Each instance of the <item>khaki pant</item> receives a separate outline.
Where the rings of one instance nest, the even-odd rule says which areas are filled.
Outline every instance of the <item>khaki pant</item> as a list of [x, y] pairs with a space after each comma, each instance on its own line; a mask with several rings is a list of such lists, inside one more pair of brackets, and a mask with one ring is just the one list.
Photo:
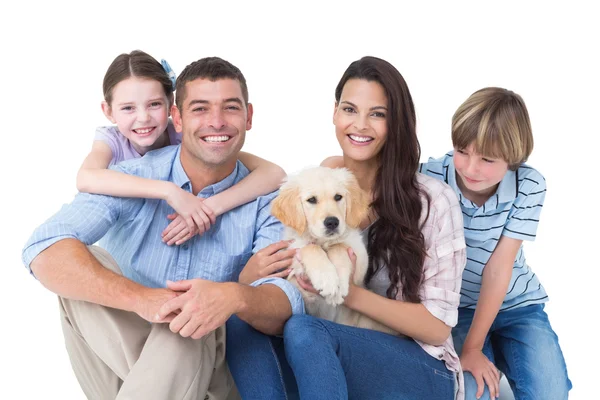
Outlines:
[[[67, 299], [59, 297], [62, 326], [67, 349], [75, 375], [88, 399], [155, 400], [219, 400], [239, 398], [225, 360], [225, 330], [224, 326], [198, 340], [183, 337], [170, 331], [167, 324], [151, 324], [134, 313], [106, 307], [92, 303]], [[104, 249], [90, 245], [89, 250], [103, 266], [117, 273], [122, 274], [114, 259]]]

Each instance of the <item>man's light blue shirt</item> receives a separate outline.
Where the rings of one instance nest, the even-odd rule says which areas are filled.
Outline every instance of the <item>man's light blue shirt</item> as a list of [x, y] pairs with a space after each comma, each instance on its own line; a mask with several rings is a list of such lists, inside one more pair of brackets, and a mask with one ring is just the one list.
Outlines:
[[[277, 194], [273, 192], [217, 217], [215, 224], [201, 236], [197, 235], [184, 244], [169, 246], [162, 242], [161, 234], [170, 222], [166, 217], [175, 211], [165, 201], [156, 199], [125, 198], [79, 193], [71, 204], [64, 205], [60, 211], [35, 230], [25, 246], [22, 256], [24, 264], [29, 268], [32, 260], [42, 251], [62, 239], [74, 238], [89, 246], [97, 242], [115, 258], [124, 276], [147, 287], [165, 287], [167, 280], [175, 281], [198, 278], [221, 282], [238, 280], [241, 271], [252, 254], [281, 238], [282, 224], [270, 214], [270, 202]], [[180, 146], [171, 146], [147, 153], [144, 157], [123, 162], [110, 168], [115, 170], [139, 177], [173, 182], [184, 190], [191, 192], [191, 183], [180, 163]], [[212, 196], [234, 185], [249, 174], [248, 170], [239, 160], [232, 173], [223, 180], [203, 189], [197, 196], [204, 198]], [[253, 283], [254, 286], [269, 283], [280, 287], [286, 294], [291, 304], [293, 313], [304, 313], [304, 306], [300, 292], [286, 280], [279, 278], [265, 278]]]
[[[463, 273], [460, 307], [475, 309], [480, 293], [483, 271], [498, 243], [501, 236], [507, 236], [515, 239], [531, 241], [535, 239], [540, 216], [546, 193], [546, 183], [544, 177], [536, 170], [524, 164], [515, 171], [509, 170], [499, 184], [495, 194], [488, 199], [480, 208], [463, 195], [456, 181], [456, 174], [453, 161], [453, 151], [438, 159], [430, 158], [428, 162], [421, 165], [420, 172], [444, 181], [452, 187], [458, 196], [462, 209], [467, 249], [467, 264]], [[502, 311], [533, 304], [546, 302], [548, 297], [537, 276], [528, 265], [521, 245], [514, 262], [510, 283], [503, 303], [500, 310]]]

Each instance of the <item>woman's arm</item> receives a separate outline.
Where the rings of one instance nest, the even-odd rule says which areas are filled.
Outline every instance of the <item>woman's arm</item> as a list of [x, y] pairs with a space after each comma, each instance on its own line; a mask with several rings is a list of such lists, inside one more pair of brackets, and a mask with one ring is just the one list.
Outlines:
[[251, 172], [250, 174], [235, 185], [220, 193], [205, 200], [205, 203], [214, 211], [216, 215], [220, 215], [239, 206], [254, 200], [258, 197], [272, 192], [278, 189], [286, 175], [285, 171], [277, 165], [249, 153], [239, 152], [239, 159]]
[[450, 334], [451, 328], [442, 321], [429, 312], [423, 304], [412, 303], [396, 300], [392, 300], [355, 285], [351, 285], [349, 293], [345, 299], [345, 305], [350, 308], [359, 312], [397, 331], [402, 334], [432, 345], [442, 345], [446, 340]]
[[322, 161], [321, 165], [320, 166], [332, 168], [340, 168], [344, 167], [344, 161], [342, 156], [331, 156]]

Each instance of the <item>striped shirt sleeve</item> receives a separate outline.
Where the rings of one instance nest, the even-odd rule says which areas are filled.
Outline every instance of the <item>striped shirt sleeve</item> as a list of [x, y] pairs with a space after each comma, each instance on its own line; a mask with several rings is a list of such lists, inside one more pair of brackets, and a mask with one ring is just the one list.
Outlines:
[[534, 179], [524, 179], [519, 186], [518, 191], [518, 195], [511, 210], [506, 224], [503, 230], [502, 234], [509, 237], [520, 240], [527, 240], [531, 241], [535, 240], [538, 224], [546, 193], [546, 182], [540, 174]]
[[[283, 226], [279, 220], [272, 216], [270, 212], [271, 206], [271, 200], [277, 195], [277, 191], [266, 196], [259, 198], [260, 204], [260, 208], [257, 220], [257, 230], [254, 241], [253, 252], [254, 253], [275, 242], [280, 240], [282, 236]], [[265, 284], [271, 284], [280, 288], [287, 296], [291, 306], [293, 314], [300, 314], [304, 313], [304, 303], [301, 294], [297, 288], [285, 279], [268, 277], [257, 280], [250, 285], [255, 286], [259, 286]]]
[[69, 238], [77, 239], [87, 245], [93, 244], [102, 238], [118, 218], [120, 207], [120, 199], [114, 197], [79, 193], [72, 203], [64, 205], [61, 210], [36, 229], [24, 247], [22, 254], [22, 260], [26, 267], [30, 269], [30, 264], [37, 255], [58, 241]]

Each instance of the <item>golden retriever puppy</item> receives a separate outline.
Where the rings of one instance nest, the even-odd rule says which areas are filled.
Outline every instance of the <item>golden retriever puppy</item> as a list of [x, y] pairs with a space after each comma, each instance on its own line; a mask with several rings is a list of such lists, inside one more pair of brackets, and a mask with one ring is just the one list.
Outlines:
[[[364, 286], [364, 279], [368, 266], [368, 254], [359, 230], [360, 223], [367, 216], [369, 207], [367, 195], [360, 188], [354, 175], [344, 168], [313, 167], [288, 178], [281, 188], [279, 194], [272, 203], [272, 214], [286, 226], [285, 238], [295, 240], [290, 247], [300, 248], [301, 263], [295, 259], [288, 279], [298, 287], [302, 294], [307, 312], [311, 315], [347, 325], [373, 329], [388, 333], [397, 334], [393, 330], [355, 311], [349, 309], [342, 304], [348, 293], [352, 270], [352, 264], [347, 252], [348, 247], [352, 248], [356, 256], [356, 270], [353, 276], [355, 285]], [[321, 296], [305, 291], [297, 284], [295, 276], [304, 273]]]

